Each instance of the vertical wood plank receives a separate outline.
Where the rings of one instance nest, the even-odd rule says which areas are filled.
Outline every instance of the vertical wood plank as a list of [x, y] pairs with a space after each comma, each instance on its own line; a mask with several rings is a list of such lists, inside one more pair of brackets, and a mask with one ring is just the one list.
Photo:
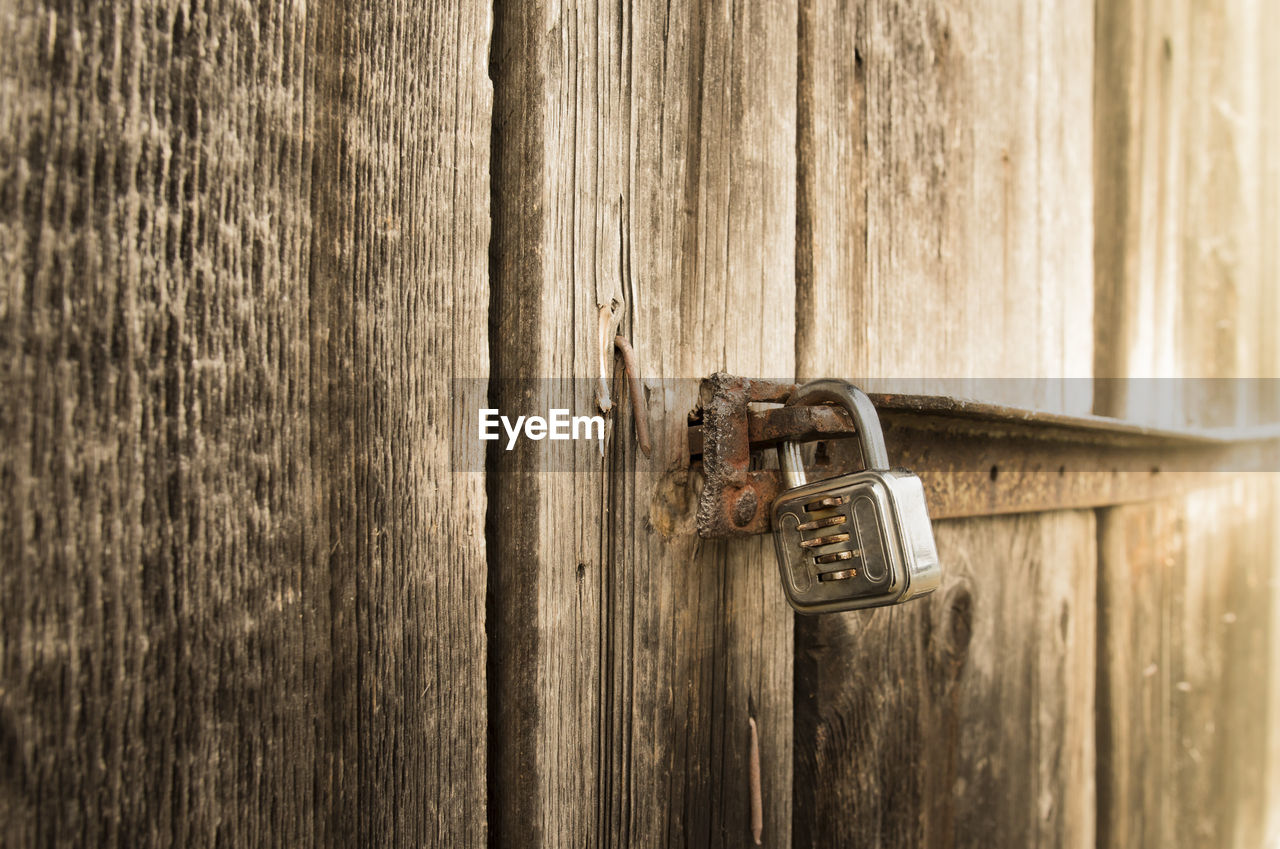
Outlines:
[[1180, 236], [1181, 220], [1178, 210], [1184, 179], [1183, 161], [1188, 154], [1182, 127], [1186, 108], [1185, 93], [1190, 66], [1188, 3], [1119, 2], [1098, 5], [1094, 78], [1107, 84], [1095, 86], [1095, 326], [1095, 372], [1098, 380], [1094, 411], [1126, 419], [1141, 415], [1171, 424], [1183, 421], [1182, 411], [1130, 403], [1129, 392], [1135, 387], [1114, 378], [1176, 376]]
[[1273, 476], [1248, 474], [1226, 488], [1211, 488], [1160, 504], [1118, 507], [1100, 513], [1098, 724], [1099, 760], [1099, 845], [1122, 847], [1187, 846], [1264, 846], [1267, 799], [1263, 790], [1269, 753], [1259, 742], [1268, 735], [1268, 670], [1270, 666], [1275, 560]]
[[800, 155], [797, 355], [805, 376], [836, 366], [874, 387], [912, 378], [913, 391], [955, 392], [955, 378], [1050, 378], [1038, 381], [992, 381], [982, 386], [994, 401], [1087, 413], [1091, 399], [1087, 381], [1055, 381], [1055, 377], [1090, 378], [1092, 342], [1091, 193], [1083, 182], [1091, 172], [1090, 81], [1077, 70], [1092, 54], [1092, 5], [1072, 0], [1014, 9], [986, 2], [938, 2], [921, 5], [879, 1], [850, 4], [805, 0], [801, 17]]
[[[1257, 393], [1260, 383], [1237, 378], [1275, 378], [1275, 251], [1263, 234], [1276, 232], [1280, 219], [1266, 175], [1275, 170], [1274, 91], [1280, 70], [1270, 48], [1278, 33], [1274, 11], [1252, 3], [1131, 3], [1100, 6], [1096, 75], [1117, 84], [1096, 89], [1098, 166], [1095, 258], [1098, 265], [1098, 374], [1119, 378], [1161, 377], [1180, 391], [1162, 393], [1164, 404], [1152, 405], [1141, 381], [1114, 381], [1097, 400], [1097, 412], [1163, 423], [1240, 424], [1276, 418], [1274, 393]], [[1267, 830], [1266, 749], [1258, 744], [1276, 720], [1266, 694], [1274, 649], [1271, 644], [1276, 566], [1271, 475], [1241, 474], [1233, 486], [1206, 490], [1175, 501], [1101, 512], [1098, 751], [1099, 843], [1114, 846], [1261, 846]]]
[[11, 845], [474, 845], [484, 841], [484, 702], [454, 695], [483, 692], [484, 493], [480, 476], [452, 474], [448, 452], [454, 427], [449, 376], [486, 377], [489, 84], [484, 70], [490, 19], [483, 3], [427, 12], [386, 1], [358, 11], [336, 2], [256, 8], [230, 3], [20, 2], [0, 12], [6, 54], [0, 61], [0, 246], [6, 283], [0, 296], [0, 549], [0, 817]]
[[[600, 307], [610, 309], [638, 350], [649, 397], [619, 402], [604, 458], [589, 444], [555, 459], [542, 445], [500, 454], [488, 467], [496, 485], [489, 528], [496, 564], [492, 577], [493, 825], [496, 845], [741, 845], [751, 840], [747, 779], [748, 716], [760, 725], [765, 843], [784, 847], [790, 839], [791, 757], [791, 620], [764, 540], [700, 545], [692, 522], [694, 495], [685, 440], [688, 413], [697, 404], [697, 379], [723, 368], [741, 374], [789, 376], [794, 373], [795, 5], [788, 0], [759, 3], [633, 4], [523, 4], [500, 9], [496, 32], [494, 364], [500, 380], [496, 406], [515, 413], [539, 412], [553, 392], [565, 392], [578, 413], [589, 412], [601, 350]], [[636, 454], [628, 416], [635, 402], [645, 404], [655, 433], [652, 459]]]
[[1271, 565], [1268, 577], [1271, 602], [1270, 614], [1271, 633], [1267, 644], [1270, 648], [1270, 668], [1267, 674], [1269, 689], [1267, 700], [1268, 712], [1267, 719], [1266, 774], [1262, 797], [1265, 814], [1263, 829], [1266, 839], [1274, 842], [1280, 834], [1280, 649], [1275, 648], [1280, 645], [1280, 540], [1275, 529], [1280, 527], [1280, 482], [1273, 477], [1270, 492], [1270, 520], [1263, 516], [1262, 521], [1271, 531], [1271, 546], [1268, 554]]
[[800, 620], [797, 636], [797, 753], [795, 843], [804, 845], [1083, 846], [1092, 844], [1094, 601], [1094, 528], [1092, 512], [1076, 512], [936, 523], [939, 550], [947, 553], [943, 585], [929, 601], [879, 611]]
[[[1091, 79], [1078, 71], [1092, 62], [1092, 3], [1006, 6], [982, 2], [840, 4], [807, 0], [801, 6], [800, 46], [797, 367], [802, 376], [838, 375], [889, 388], [908, 378], [914, 391], [956, 392], [956, 378], [998, 378], [982, 384], [988, 400], [1074, 412], [1090, 407], [1088, 380], [1092, 370]], [[936, 527], [945, 583], [931, 598], [899, 608], [797, 620], [795, 844], [890, 846], [1091, 845], [1093, 837], [1094, 527], [1091, 513], [941, 523]]]
[[[1280, 78], [1280, 66], [1267, 47], [1280, 32], [1276, 17], [1264, 6], [1240, 2], [1198, 3], [1120, 2], [1099, 9], [1096, 77], [1112, 84], [1095, 87], [1097, 315], [1097, 376], [1122, 380], [1100, 382], [1095, 412], [1165, 424], [1229, 425], [1274, 417], [1274, 402], [1253, 383], [1222, 378], [1268, 378], [1277, 372], [1273, 326], [1277, 313], [1274, 240], [1266, 237], [1279, 227], [1272, 185], [1263, 176], [1274, 171], [1275, 124], [1266, 104]], [[1150, 393], [1124, 378], [1194, 378], [1167, 382], [1156, 406]]]

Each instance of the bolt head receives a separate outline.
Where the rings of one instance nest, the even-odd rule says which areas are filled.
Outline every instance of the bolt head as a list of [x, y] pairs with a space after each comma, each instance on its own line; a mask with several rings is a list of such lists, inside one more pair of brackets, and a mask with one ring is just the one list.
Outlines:
[[748, 487], [741, 491], [734, 505], [732, 516], [732, 520], [737, 527], [746, 527], [756, 515], [759, 501], [757, 495], [754, 490]]

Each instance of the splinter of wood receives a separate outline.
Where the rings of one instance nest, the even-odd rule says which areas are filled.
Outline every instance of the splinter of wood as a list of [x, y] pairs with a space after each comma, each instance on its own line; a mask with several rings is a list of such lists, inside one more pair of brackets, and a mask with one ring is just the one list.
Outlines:
[[624, 369], [627, 376], [637, 442], [642, 453], [647, 459], [650, 455], [651, 447], [647, 415], [647, 410], [636, 356], [633, 347], [624, 337], [619, 335], [615, 337], [615, 345], [622, 357]]
[[[598, 321], [598, 370], [596, 394], [597, 407], [604, 413], [608, 413], [612, 408], [613, 403], [609, 391], [609, 366], [610, 362], [608, 336], [616, 327], [613, 323], [614, 319], [614, 309], [612, 304], [603, 304], [599, 306]], [[600, 448], [603, 454], [603, 442]]]

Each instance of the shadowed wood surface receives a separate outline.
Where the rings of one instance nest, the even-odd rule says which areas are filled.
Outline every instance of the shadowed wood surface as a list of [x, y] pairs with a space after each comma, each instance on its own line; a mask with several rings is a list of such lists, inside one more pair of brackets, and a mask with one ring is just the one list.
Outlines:
[[796, 845], [951, 846], [1083, 846], [1092, 844], [1094, 601], [1094, 523], [1091, 511], [939, 522], [935, 526], [939, 551], [946, 556], [943, 584], [931, 597], [899, 607], [797, 620], [797, 762], [794, 823]]
[[[495, 133], [494, 364], [503, 378], [495, 406], [525, 414], [542, 411], [557, 391], [577, 413], [589, 413], [602, 342], [613, 374], [612, 331], [599, 335], [601, 306], [635, 346], [649, 389], [647, 399], [627, 398], [618, 380], [605, 457], [590, 443], [553, 458], [541, 449], [496, 453], [490, 469], [494, 509], [489, 521], [493, 564], [491, 811], [498, 845], [733, 846], [751, 842], [748, 786], [749, 716], [759, 724], [765, 845], [786, 846], [790, 836], [792, 618], [778, 583], [767, 539], [713, 545], [699, 542], [693, 526], [694, 493], [685, 434], [699, 379], [719, 370], [788, 377], [794, 373], [795, 5], [785, 0], [743, 4], [516, 4], [500, 9], [494, 45]], [[632, 437], [630, 404], [645, 403], [653, 426], [653, 459], [639, 457]], [[581, 380], [519, 382], [519, 377]]]
[[400, 2], [248, 5], [234, 3], [16, 2], [0, 10], [0, 246], [5, 278], [0, 307], [0, 814], [6, 846], [480, 845], [484, 839], [484, 492], [480, 475], [452, 474], [448, 446], [461, 420], [447, 378], [486, 376], [489, 88], [485, 70], [490, 15], [484, 3], [425, 10]]
[[[910, 378], [913, 391], [947, 391], [946, 378], [1045, 378], [986, 382], [992, 401], [1072, 413], [1089, 411], [1089, 381], [1059, 380], [1091, 375], [1092, 324], [1090, 80], [1078, 72], [1092, 57], [1091, 3], [1065, 2], [1013, 11], [985, 2], [841, 4], [803, 0], [800, 21], [800, 178], [798, 223], [797, 364], [801, 377], [843, 376], [889, 390]], [[1092, 512], [1077, 512], [935, 523], [945, 582], [932, 597], [889, 610], [797, 619], [795, 844], [883, 846], [1088, 846], [1093, 839], [1094, 527]]]

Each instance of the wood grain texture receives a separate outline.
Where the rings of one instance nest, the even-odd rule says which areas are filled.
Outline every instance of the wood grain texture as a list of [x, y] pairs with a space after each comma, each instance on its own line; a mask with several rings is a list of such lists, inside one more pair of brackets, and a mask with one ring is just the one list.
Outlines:
[[[844, 376], [878, 388], [912, 380], [912, 391], [955, 392], [953, 378], [987, 378], [988, 400], [1080, 413], [1092, 402], [1087, 379], [1092, 371], [1091, 80], [1078, 69], [1092, 60], [1092, 3], [1007, 6], [982, 2], [842, 4], [804, 0], [800, 19], [797, 367], [801, 376]], [[899, 608], [797, 620], [795, 844], [884, 846], [1087, 846], [1093, 841], [1094, 523], [1088, 512], [936, 523], [945, 584], [933, 597]]]
[[1250, 474], [1226, 488], [1207, 489], [1176, 500], [1110, 509], [1100, 513], [1098, 717], [1098, 845], [1117, 847], [1250, 847], [1263, 845], [1269, 805], [1264, 791], [1269, 752], [1264, 744], [1277, 714], [1269, 702], [1268, 670], [1272, 669], [1275, 574], [1274, 475]]
[[1079, 512], [936, 522], [937, 542], [946, 557], [943, 585], [928, 599], [900, 607], [797, 620], [797, 702], [796, 845], [935, 846], [1088, 846], [1093, 836], [1094, 514]]
[[[491, 805], [495, 845], [546, 846], [617, 845], [745, 845], [752, 839], [748, 791], [749, 716], [759, 724], [765, 845], [786, 846], [790, 837], [792, 617], [780, 590], [767, 540], [699, 544], [693, 525], [694, 493], [684, 436], [700, 378], [722, 368], [745, 375], [794, 374], [795, 5], [785, 0], [758, 3], [518, 4], [501, 9], [495, 28], [495, 186], [494, 365], [501, 377], [497, 407], [535, 413], [558, 391], [581, 414], [592, 408], [600, 306], [616, 307], [623, 334], [636, 346], [649, 395], [615, 406], [605, 457], [591, 444], [555, 457], [543, 445], [494, 456], [490, 540], [493, 552]], [[627, 419], [635, 402], [646, 404], [653, 427], [653, 459], [638, 456]]]
[[[800, 48], [797, 355], [802, 377], [823, 376], [832, 366], [872, 388], [893, 388], [898, 379], [915, 379], [910, 392], [955, 392], [954, 378], [1087, 378], [1092, 374], [1091, 151], [1088, 65], [1092, 47], [1092, 5], [1074, 0], [1016, 6], [978, 0], [914, 4], [883, 0], [849, 3], [807, 0], [802, 4]], [[996, 381], [983, 386], [989, 400], [1079, 413], [1091, 409], [1088, 381]]]
[[[1109, 84], [1095, 87], [1095, 234], [1097, 323], [1096, 373], [1105, 378], [1268, 378], [1277, 373], [1274, 325], [1280, 314], [1276, 292], [1275, 234], [1280, 226], [1275, 187], [1276, 161], [1275, 87], [1280, 86], [1280, 63], [1271, 47], [1280, 36], [1280, 20], [1268, 4], [1127, 1], [1099, 5], [1095, 77]], [[1100, 383], [1096, 412], [1175, 426], [1190, 422], [1209, 426], [1273, 420], [1280, 412], [1274, 392], [1260, 392], [1257, 384], [1224, 380], [1186, 380], [1154, 405], [1142, 387], [1120, 380]]]
[[[1275, 198], [1276, 96], [1280, 67], [1273, 50], [1280, 20], [1270, 7], [1234, 2], [1208, 4], [1126, 2], [1099, 6], [1096, 76], [1114, 84], [1096, 89], [1096, 241], [1098, 324], [1097, 371], [1108, 377], [1163, 377], [1179, 389], [1153, 405], [1142, 381], [1101, 383], [1096, 411], [1159, 423], [1243, 424], [1277, 418], [1275, 392], [1257, 393], [1260, 383], [1238, 379], [1280, 375], [1274, 329], [1278, 313], [1274, 235], [1280, 224]], [[1245, 473], [1233, 487], [1209, 489], [1176, 501], [1104, 511], [1100, 518], [1098, 776], [1100, 846], [1256, 846], [1275, 838], [1274, 795], [1268, 795], [1266, 738], [1278, 717], [1266, 681], [1274, 672], [1273, 628], [1277, 553], [1274, 531], [1274, 484], [1262, 473]]]
[[14, 2], [0, 10], [0, 248], [6, 280], [0, 300], [0, 551], [0, 811], [5, 845], [476, 845], [484, 842], [485, 702], [484, 671], [485, 504], [481, 476], [451, 473], [448, 447], [461, 419], [450, 406], [449, 376], [486, 377], [489, 85], [485, 73], [488, 7], [477, 2], [428, 12], [392, 1], [351, 8], [339, 2], [252, 7], [236, 3]]
[[1262, 794], [1265, 817], [1263, 828], [1266, 839], [1273, 844], [1280, 840], [1280, 648], [1280, 584], [1280, 541], [1275, 530], [1280, 527], [1280, 481], [1273, 480], [1270, 491], [1270, 519], [1263, 514], [1259, 521], [1271, 529], [1270, 569], [1269, 580], [1271, 603], [1271, 633], [1267, 643], [1270, 648], [1270, 667], [1266, 674], [1269, 690], [1267, 704], [1266, 772]]

